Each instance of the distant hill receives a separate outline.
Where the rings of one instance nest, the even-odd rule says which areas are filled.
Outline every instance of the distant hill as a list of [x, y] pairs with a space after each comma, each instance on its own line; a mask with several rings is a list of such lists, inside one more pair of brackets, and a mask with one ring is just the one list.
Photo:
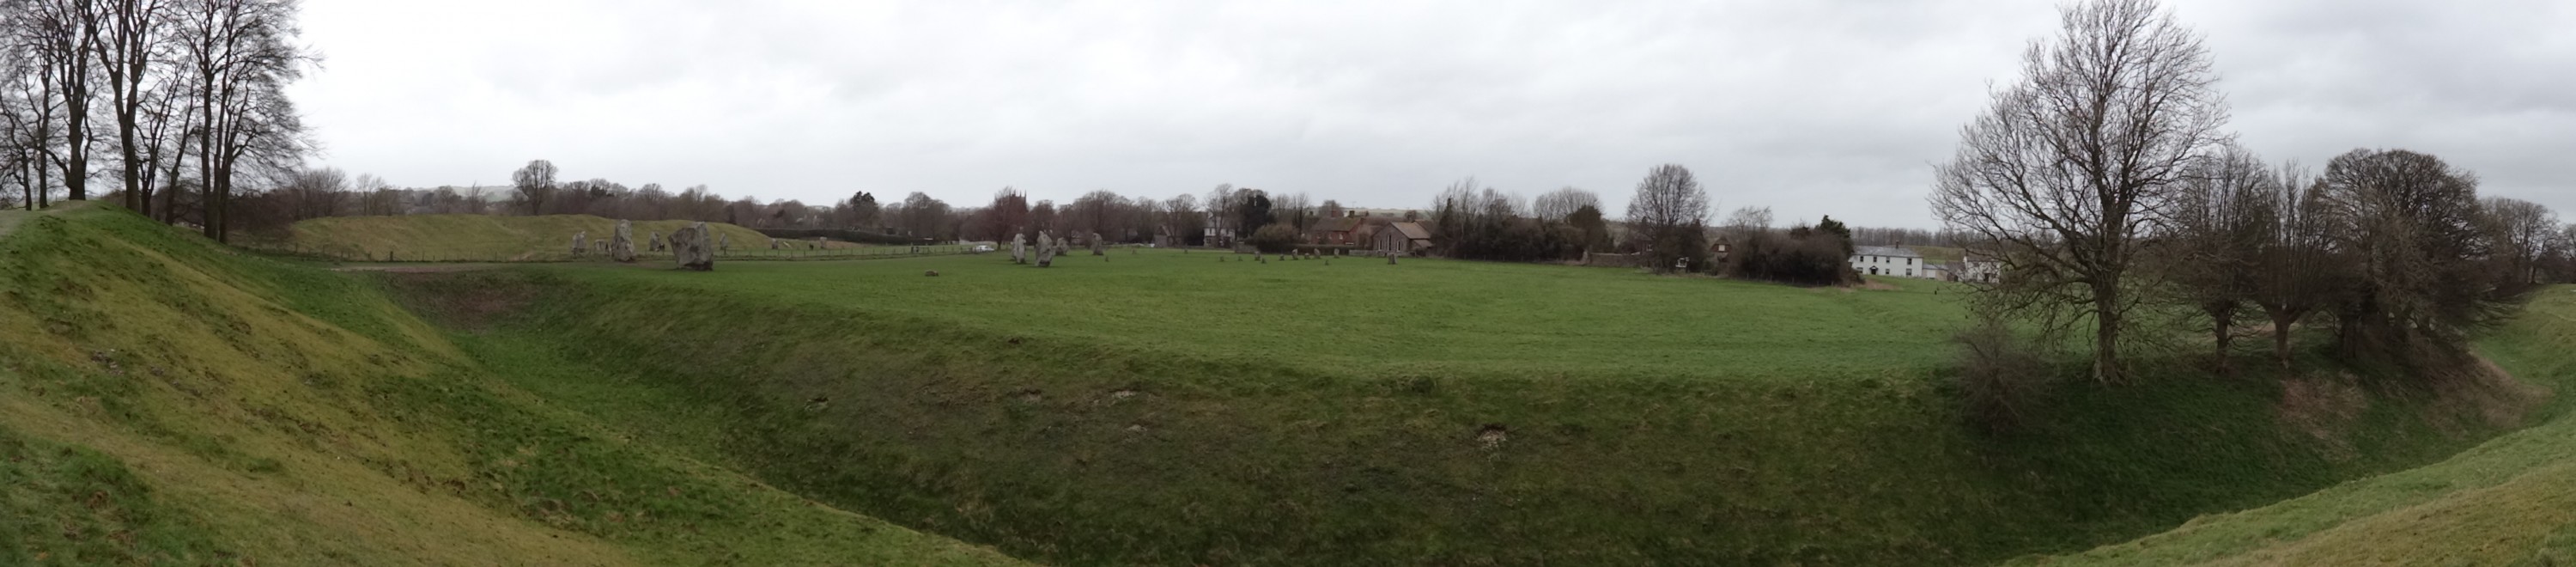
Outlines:
[[[505, 216], [459, 214], [339, 217], [310, 219], [292, 225], [288, 239], [259, 245], [350, 259], [428, 261], [542, 261], [571, 259], [570, 243], [576, 233], [585, 233], [594, 241], [612, 236], [616, 220], [590, 215]], [[737, 251], [766, 250], [769, 237], [752, 229], [724, 223], [707, 223]], [[693, 222], [681, 220], [635, 221], [633, 231], [640, 253], [654, 232], [667, 236]], [[831, 243], [832, 248], [856, 246], [849, 243]]]

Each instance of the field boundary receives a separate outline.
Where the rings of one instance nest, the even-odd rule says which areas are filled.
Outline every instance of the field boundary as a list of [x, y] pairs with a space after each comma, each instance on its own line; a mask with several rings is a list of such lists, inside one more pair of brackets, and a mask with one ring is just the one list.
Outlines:
[[[350, 247], [314, 247], [265, 243], [236, 243], [236, 248], [267, 254], [331, 261], [435, 264], [464, 263], [486, 264], [491, 263], [533, 264], [552, 263], [609, 262], [605, 255], [592, 253], [576, 256], [567, 252], [531, 252], [508, 258], [497, 258], [479, 254], [444, 255], [431, 253], [407, 254], [397, 250], [376, 254]], [[813, 261], [905, 258], [979, 254], [972, 244], [885, 246], [821, 249], [763, 249], [719, 251], [715, 257], [720, 261]], [[674, 261], [670, 252], [637, 252], [637, 263]]]

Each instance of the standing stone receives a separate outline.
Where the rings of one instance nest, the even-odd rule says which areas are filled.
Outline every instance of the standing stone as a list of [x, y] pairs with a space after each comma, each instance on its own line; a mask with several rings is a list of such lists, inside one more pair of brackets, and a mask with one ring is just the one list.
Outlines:
[[1090, 235], [1090, 244], [1091, 254], [1095, 256], [1100, 256], [1105, 255], [1105, 246], [1102, 238], [1100, 234], [1093, 231]]
[[664, 251], [665, 245], [661, 234], [657, 231], [651, 231], [648, 243], [648, 251], [653, 252], [659, 252]]
[[609, 255], [614, 261], [626, 263], [635, 262], [637, 256], [632, 236], [632, 223], [628, 220], [620, 220], [616, 226], [609, 249]]
[[571, 242], [571, 254], [576, 257], [582, 256], [589, 248], [586, 237], [586, 231], [576, 233]]
[[[717, 250], [729, 251], [729, 234], [719, 234], [717, 237]], [[703, 237], [704, 230], [701, 230], [701, 237]], [[700, 226], [704, 223], [698, 223]]]
[[1016, 233], [1011, 236], [1011, 259], [1014, 264], [1023, 264], [1027, 263], [1027, 242], [1023, 233]]
[[1053, 259], [1056, 254], [1056, 249], [1060, 244], [1053, 239], [1047, 232], [1041, 231], [1037, 238], [1037, 254], [1035, 262], [1038, 267], [1050, 267]]
[[777, 250], [781, 249], [780, 239], [775, 238], [769, 238], [769, 249], [773, 250]]
[[1389, 265], [1397, 265], [1397, 253], [1389, 250], [1386, 254]]
[[714, 250], [710, 245], [708, 234], [711, 230], [702, 221], [674, 232], [670, 242], [676, 262], [681, 269], [700, 271], [711, 271], [714, 260]]

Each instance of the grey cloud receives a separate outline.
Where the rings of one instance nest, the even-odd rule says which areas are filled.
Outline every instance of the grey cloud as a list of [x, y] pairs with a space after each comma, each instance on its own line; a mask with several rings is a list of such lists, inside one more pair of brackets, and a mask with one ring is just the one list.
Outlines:
[[[959, 204], [978, 204], [1004, 184], [1061, 201], [1095, 188], [1160, 197], [1226, 182], [1374, 206], [1419, 206], [1448, 181], [1467, 175], [1526, 196], [1569, 184], [1597, 190], [1616, 208], [1649, 166], [1669, 162], [1693, 166], [1724, 206], [1773, 206], [1785, 220], [1831, 214], [1861, 225], [1931, 226], [1924, 202], [1930, 163], [1949, 157], [1957, 128], [1984, 105], [1989, 82], [2011, 81], [2023, 43], [2054, 31], [2052, 1], [1635, 2], [921, 3], [510, 2], [410, 3], [312, 0], [306, 39], [332, 54], [331, 66], [297, 89], [337, 166], [414, 185], [494, 183], [527, 158], [553, 158], [568, 177], [711, 186], [725, 194], [826, 201], [859, 189], [892, 194], [921, 190]], [[2317, 163], [2354, 147], [2409, 147], [2436, 153], [2484, 176], [2489, 194], [2533, 199], [2576, 216], [2576, 183], [2560, 158], [2575, 152], [2576, 9], [2563, 2], [2182, 2], [2180, 17], [2208, 35], [2231, 96], [2242, 141], [2271, 159]]]

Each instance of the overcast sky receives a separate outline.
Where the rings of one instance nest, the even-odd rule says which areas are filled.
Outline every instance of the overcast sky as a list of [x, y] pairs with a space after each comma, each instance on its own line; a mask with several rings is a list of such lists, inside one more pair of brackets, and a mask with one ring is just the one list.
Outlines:
[[[1600, 192], [1618, 216], [1637, 182], [1654, 164], [1680, 163], [1697, 172], [1720, 207], [1771, 206], [1784, 222], [1829, 214], [1860, 226], [1936, 226], [1925, 205], [1932, 164], [1952, 154], [1958, 128], [1985, 105], [1990, 82], [2013, 81], [2024, 43], [2055, 30], [2055, 3], [2045, 0], [1689, 2], [1059, 2], [456, 1], [308, 0], [303, 38], [327, 60], [293, 91], [326, 148], [320, 163], [414, 187], [500, 183], [531, 158], [552, 159], [566, 180], [596, 178], [826, 203], [864, 189], [890, 201], [919, 190], [961, 206], [980, 205], [1004, 185], [1063, 202], [1094, 188], [1160, 198], [1226, 183], [1370, 207], [1425, 207], [1434, 192], [1461, 176], [1526, 196], [1569, 185]], [[2267, 158], [2316, 164], [2355, 147], [2399, 147], [2429, 152], [2482, 175], [2484, 195], [2530, 199], [2576, 215], [2576, 1], [2266, 1], [2184, 0], [2170, 4], [2212, 47], [2241, 141]]]

